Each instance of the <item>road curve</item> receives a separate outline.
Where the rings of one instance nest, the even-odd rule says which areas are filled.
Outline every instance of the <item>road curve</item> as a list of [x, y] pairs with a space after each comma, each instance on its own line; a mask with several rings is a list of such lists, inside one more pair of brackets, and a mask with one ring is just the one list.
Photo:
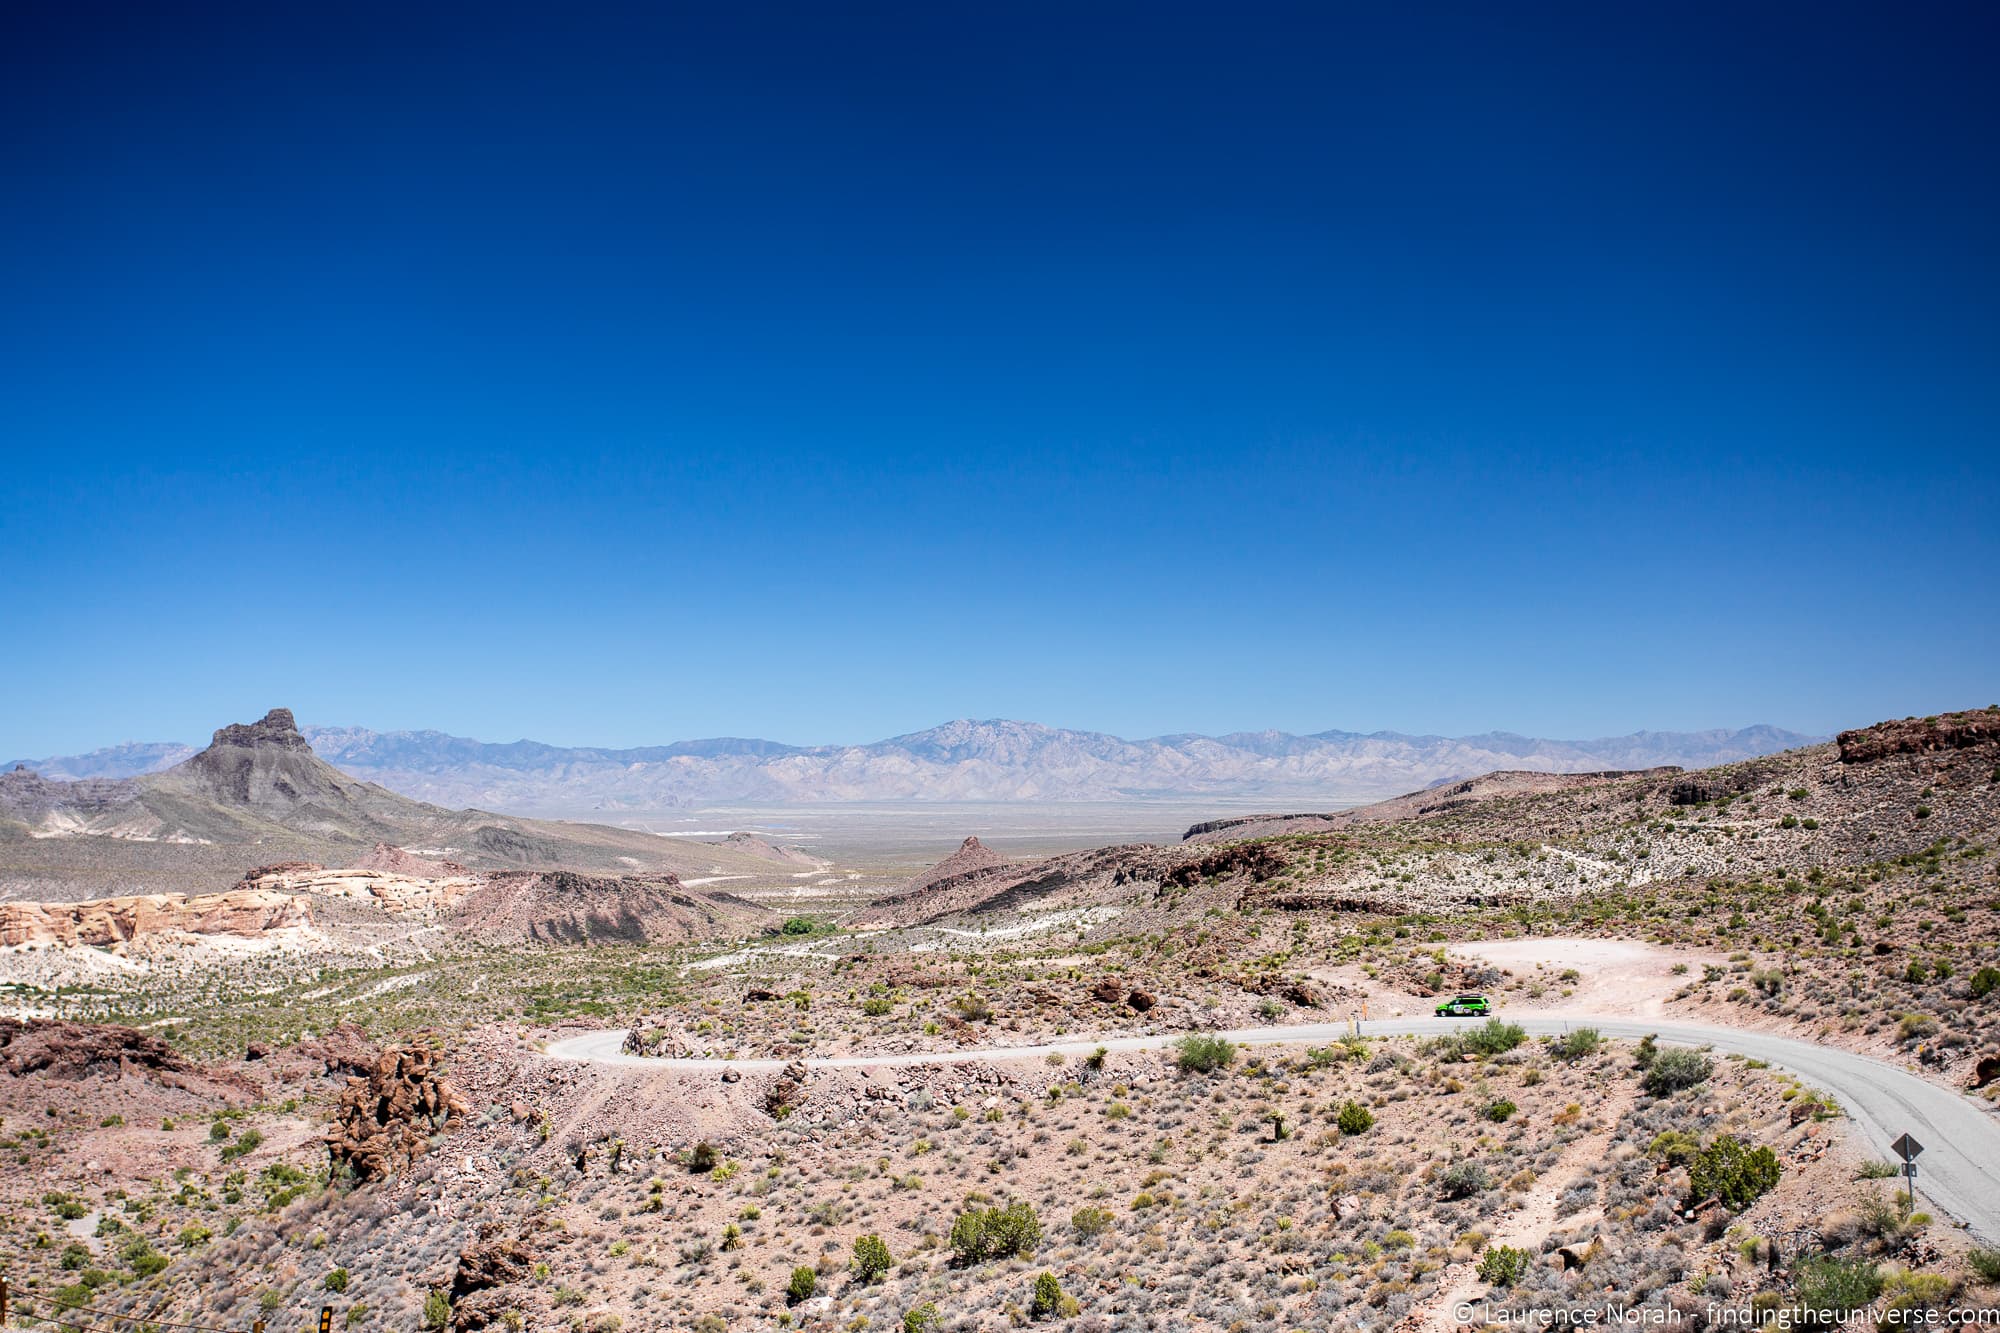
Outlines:
[[[1533, 1016], [1504, 1015], [1533, 1035], [1558, 1035], [1579, 1026], [1594, 1026], [1606, 1037], [1634, 1039], [1654, 1033], [1661, 1042], [1713, 1048], [1762, 1060], [1834, 1095], [1871, 1151], [1891, 1159], [1890, 1143], [1907, 1131], [1925, 1146], [1918, 1181], [1919, 1208], [1941, 1211], [1963, 1223], [1983, 1242], [2000, 1241], [2000, 1116], [1970, 1097], [1925, 1081], [1884, 1062], [1838, 1049], [1763, 1033], [1691, 1024], [1639, 1021], [1623, 1017], [1546, 1013]], [[1080, 1058], [1101, 1047], [1113, 1052], [1159, 1049], [1179, 1039], [1175, 1034], [1132, 1037], [1084, 1038], [1026, 1046], [805, 1059], [808, 1068], [870, 1068], [1044, 1059], [1052, 1052]], [[790, 1061], [641, 1057], [622, 1053], [625, 1030], [609, 1030], [551, 1042], [545, 1052], [553, 1058], [615, 1065], [692, 1070], [776, 1070]], [[1236, 1029], [1218, 1034], [1241, 1044], [1287, 1044], [1334, 1041], [1351, 1031], [1345, 1022]], [[1404, 1018], [1364, 1022], [1366, 1035], [1430, 1035], [1465, 1029], [1464, 1019]]]

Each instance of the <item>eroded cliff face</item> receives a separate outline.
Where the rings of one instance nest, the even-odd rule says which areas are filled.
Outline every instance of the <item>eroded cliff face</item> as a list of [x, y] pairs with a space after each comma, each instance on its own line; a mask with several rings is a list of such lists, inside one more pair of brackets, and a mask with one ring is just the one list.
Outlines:
[[68, 903], [20, 902], [0, 904], [0, 945], [88, 946], [101, 947], [124, 943], [146, 935], [223, 935], [252, 938], [285, 928], [311, 926], [311, 908], [305, 899], [268, 890], [234, 890], [209, 895], [158, 894], [115, 897]]

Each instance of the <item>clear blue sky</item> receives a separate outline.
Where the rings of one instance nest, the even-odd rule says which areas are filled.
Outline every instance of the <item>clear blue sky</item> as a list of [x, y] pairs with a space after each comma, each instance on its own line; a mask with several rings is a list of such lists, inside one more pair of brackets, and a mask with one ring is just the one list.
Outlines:
[[1270, 727], [1583, 735], [1769, 721], [1809, 731], [2000, 699], [2000, 103], [1994, 6], [1013, 6], [95, 5], [11, 4], [0, 21], [0, 571], [0, 753], [31, 754], [206, 732], [285, 703], [307, 720], [611, 745], [737, 733], [801, 742], [864, 741], [957, 716], [1013, 716], [1130, 734]]

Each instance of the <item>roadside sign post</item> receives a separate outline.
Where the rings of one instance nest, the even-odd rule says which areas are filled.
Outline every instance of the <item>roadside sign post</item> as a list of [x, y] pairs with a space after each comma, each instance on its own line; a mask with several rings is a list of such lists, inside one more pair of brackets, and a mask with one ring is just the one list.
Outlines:
[[1907, 1202], [1909, 1210], [1914, 1211], [1914, 1184], [1917, 1174], [1916, 1158], [1925, 1150], [1921, 1143], [1906, 1132], [1897, 1138], [1891, 1147], [1903, 1160], [1902, 1173], [1907, 1181]]
[[318, 1328], [319, 1333], [331, 1333], [333, 1313], [332, 1306], [322, 1306], [319, 1313]]

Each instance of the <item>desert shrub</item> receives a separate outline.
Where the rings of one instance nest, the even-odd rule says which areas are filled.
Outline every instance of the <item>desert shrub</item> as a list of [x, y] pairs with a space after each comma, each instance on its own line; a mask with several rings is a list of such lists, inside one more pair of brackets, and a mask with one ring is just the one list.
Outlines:
[[1001, 1208], [971, 1209], [959, 1215], [951, 1229], [949, 1243], [958, 1263], [969, 1264], [1000, 1257], [1025, 1257], [1033, 1253], [1041, 1238], [1040, 1222], [1032, 1206], [1024, 1202], [1016, 1202]]
[[1867, 1306], [1880, 1294], [1884, 1281], [1874, 1264], [1861, 1259], [1847, 1260], [1828, 1255], [1809, 1255], [1799, 1261], [1797, 1277], [1798, 1308], [1818, 1322], [1844, 1322], [1841, 1317]]
[[245, 1131], [221, 1150], [220, 1156], [223, 1161], [233, 1161], [255, 1150], [264, 1140], [261, 1132], [253, 1128]]
[[713, 1171], [719, 1163], [719, 1154], [717, 1149], [706, 1140], [697, 1143], [689, 1153], [688, 1164], [691, 1171], [701, 1173]]
[[1461, 1199], [1483, 1192], [1491, 1187], [1491, 1178], [1484, 1167], [1475, 1162], [1458, 1162], [1447, 1167], [1437, 1175], [1437, 1181], [1442, 1197], [1446, 1199]]
[[1375, 1118], [1369, 1109], [1357, 1101], [1350, 1099], [1342, 1104], [1336, 1116], [1336, 1125], [1343, 1134], [1351, 1136], [1363, 1134], [1375, 1124]]
[[1677, 1048], [1657, 1053], [1646, 1069], [1642, 1082], [1645, 1091], [1654, 1096], [1665, 1096], [1696, 1085], [1706, 1080], [1714, 1070], [1708, 1057], [1696, 1051]]
[[783, 933], [789, 935], [808, 935], [814, 932], [815, 926], [814, 922], [807, 918], [801, 917], [791, 917], [784, 922], [782, 928]]
[[889, 1271], [893, 1264], [893, 1259], [886, 1245], [878, 1235], [866, 1234], [856, 1238], [853, 1248], [853, 1257], [850, 1270], [856, 1281], [866, 1284], [874, 1281]]
[[1591, 1027], [1582, 1027], [1567, 1033], [1553, 1043], [1551, 1050], [1556, 1057], [1565, 1061], [1575, 1061], [1594, 1053], [1601, 1046], [1602, 1039], [1598, 1030]]
[[1656, 1136], [1648, 1146], [1648, 1155], [1659, 1158], [1670, 1166], [1687, 1165], [1701, 1150], [1699, 1135], [1680, 1130], [1667, 1130]]
[[422, 1328], [429, 1330], [442, 1330], [449, 1326], [451, 1319], [451, 1304], [448, 1292], [441, 1288], [433, 1288], [427, 1292], [422, 1309]]
[[809, 1299], [814, 1295], [817, 1285], [817, 1275], [815, 1270], [807, 1265], [793, 1268], [786, 1289], [788, 1303], [795, 1305]]
[[1187, 1034], [1176, 1043], [1178, 1067], [1185, 1072], [1211, 1074], [1234, 1063], [1237, 1053], [1234, 1044], [1215, 1034]]
[[1532, 1258], [1526, 1250], [1503, 1245], [1490, 1248], [1482, 1255], [1477, 1270], [1479, 1278], [1492, 1287], [1511, 1288], [1526, 1274]]
[[1970, 990], [1973, 997], [1982, 999], [2000, 988], [2000, 968], [1985, 966], [1976, 970], [1969, 979]]
[[1635, 1048], [1634, 1055], [1634, 1064], [1637, 1069], [1647, 1070], [1658, 1056], [1657, 1034], [1648, 1034], [1642, 1038]]
[[924, 1302], [912, 1308], [904, 1314], [902, 1322], [904, 1333], [939, 1333], [943, 1325], [942, 1316], [933, 1302]]
[[1747, 1206], [1777, 1183], [1783, 1167], [1769, 1147], [1748, 1148], [1735, 1136], [1723, 1135], [1696, 1154], [1689, 1166], [1691, 1189], [1694, 1201], [1715, 1197], [1735, 1211]]
[[1520, 1025], [1505, 1022], [1493, 1016], [1483, 1025], [1463, 1034], [1462, 1041], [1466, 1050], [1483, 1055], [1498, 1055], [1512, 1050], [1526, 1040], [1526, 1032]]
[[1967, 1253], [1968, 1265], [1981, 1282], [1991, 1284], [2000, 1284], [2000, 1250], [1981, 1248], [1974, 1248]]
[[871, 1017], [881, 1017], [890, 1014], [893, 1009], [893, 1004], [889, 999], [882, 997], [871, 997], [863, 1002], [862, 1009], [864, 1015]]
[[1512, 1117], [1518, 1109], [1515, 1103], [1506, 1099], [1500, 1099], [1488, 1105], [1483, 1112], [1484, 1117], [1496, 1123], [1503, 1123]]
[[1907, 1270], [1901, 1270], [1891, 1274], [1886, 1283], [1890, 1309], [1903, 1311], [1940, 1309], [1949, 1299], [1954, 1287], [1953, 1280], [1941, 1274]]
[[1103, 1233], [1113, 1222], [1113, 1215], [1107, 1210], [1092, 1206], [1086, 1206], [1073, 1211], [1071, 1218], [1071, 1227], [1077, 1239], [1088, 1241]]
[[1045, 1271], [1035, 1278], [1029, 1309], [1029, 1317], [1033, 1320], [1074, 1317], [1078, 1310], [1078, 1302], [1063, 1292], [1059, 1281], [1053, 1273]]

